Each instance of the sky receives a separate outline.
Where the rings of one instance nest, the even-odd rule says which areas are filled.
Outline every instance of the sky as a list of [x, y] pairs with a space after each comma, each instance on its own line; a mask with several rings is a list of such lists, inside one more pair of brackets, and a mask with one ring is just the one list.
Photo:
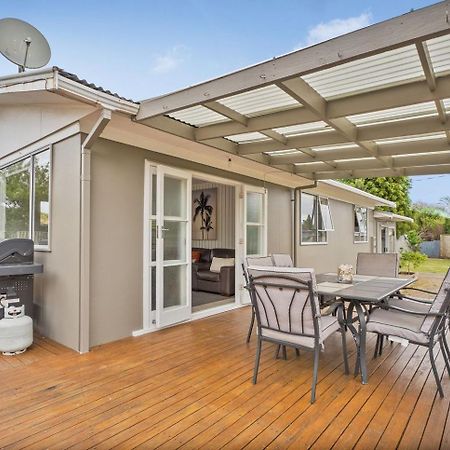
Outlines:
[[[75, 2], [50, 0], [0, 0], [0, 17], [15, 17], [29, 22], [41, 31], [49, 41], [52, 52], [50, 63], [133, 100], [140, 100], [164, 94], [280, 55], [431, 4], [436, 1], [414, 0], [229, 0], [79, 0]], [[441, 196], [450, 195], [450, 175], [430, 177], [413, 177], [412, 201], [438, 202]], [[0, 58], [0, 76], [12, 73], [17, 69], [4, 58]]]

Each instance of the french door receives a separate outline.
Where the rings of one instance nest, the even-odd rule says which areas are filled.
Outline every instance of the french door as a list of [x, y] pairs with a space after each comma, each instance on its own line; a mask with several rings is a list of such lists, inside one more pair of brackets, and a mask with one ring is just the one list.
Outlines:
[[150, 213], [147, 218], [148, 248], [147, 255], [148, 267], [146, 273], [149, 280], [144, 280], [144, 285], [150, 298], [146, 306], [152, 311], [144, 311], [144, 322], [152, 317], [153, 325], [159, 328], [189, 319], [191, 315], [191, 175], [183, 171], [160, 165], [152, 165], [148, 163], [147, 172], [147, 198]]
[[[243, 231], [243, 245], [244, 243], [243, 256], [244, 260], [249, 256], [267, 256], [267, 191], [263, 188], [248, 186], [244, 186]], [[241, 303], [250, 303], [250, 298], [247, 291], [245, 291], [241, 299]]]

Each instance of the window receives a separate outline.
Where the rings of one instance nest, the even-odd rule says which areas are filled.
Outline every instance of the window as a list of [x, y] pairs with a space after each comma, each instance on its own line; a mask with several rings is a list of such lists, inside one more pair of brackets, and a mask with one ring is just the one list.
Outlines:
[[50, 208], [50, 151], [49, 149], [15, 163], [0, 170], [0, 240], [15, 238], [29, 238], [33, 239], [37, 247], [48, 247], [49, 243]]
[[327, 243], [327, 231], [334, 231], [334, 228], [328, 199], [304, 193], [301, 193], [301, 243]]
[[246, 196], [246, 254], [249, 256], [262, 256], [265, 252], [265, 239], [264, 235], [265, 229], [264, 223], [265, 199], [265, 194], [251, 191], [247, 191]]
[[368, 212], [367, 208], [355, 206], [354, 211], [354, 242], [368, 242]]

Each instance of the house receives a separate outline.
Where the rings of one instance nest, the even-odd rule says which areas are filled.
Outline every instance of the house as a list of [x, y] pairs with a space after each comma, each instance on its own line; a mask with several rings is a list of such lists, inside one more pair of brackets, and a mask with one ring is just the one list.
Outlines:
[[[442, 17], [444, 5], [439, 4], [168, 95], [135, 103], [56, 67], [0, 77], [0, 116], [1, 238], [32, 237], [36, 246], [36, 259], [44, 264], [45, 274], [36, 279], [36, 326], [44, 335], [83, 353], [92, 346], [238, 307], [247, 302], [240, 267], [245, 256], [272, 253], [291, 253], [298, 265], [313, 267], [318, 271], [334, 271], [340, 263], [355, 264], [357, 252], [393, 251], [388, 225], [401, 218], [375, 212], [377, 206], [395, 207], [393, 203], [333, 180], [345, 177], [446, 173], [450, 165], [445, 123], [437, 119], [445, 107], [438, 99], [450, 97], [449, 78], [450, 57], [441, 51], [449, 47], [448, 24], [426, 18]], [[220, 270], [202, 275], [202, 289], [191, 291], [200, 276], [192, 267], [215, 254], [234, 259], [235, 268], [228, 271], [227, 283], [233, 287], [225, 296], [216, 293]], [[193, 203], [202, 193], [215, 205], [210, 224], [195, 225]], [[420, 57], [424, 44], [432, 55], [440, 56], [440, 66], [430, 73], [428, 60]], [[386, 36], [386, 27], [407, 23], [394, 35]], [[424, 144], [435, 153], [424, 156]], [[393, 63], [403, 68], [392, 74]]]

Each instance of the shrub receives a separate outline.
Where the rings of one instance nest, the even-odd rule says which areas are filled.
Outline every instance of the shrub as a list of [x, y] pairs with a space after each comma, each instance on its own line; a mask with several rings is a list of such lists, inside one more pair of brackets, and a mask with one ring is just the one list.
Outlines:
[[411, 269], [415, 269], [421, 264], [427, 260], [427, 256], [417, 251], [411, 251], [409, 252], [404, 252], [402, 253], [400, 258], [401, 264], [403, 268], [406, 268], [407, 273], [412, 273]]
[[416, 230], [411, 230], [405, 235], [408, 244], [410, 248], [413, 252], [418, 252], [421, 244], [423, 240], [422, 239], [419, 234]]
[[450, 234], [450, 218], [446, 218], [444, 224], [443, 229], [443, 233], [446, 234]]

